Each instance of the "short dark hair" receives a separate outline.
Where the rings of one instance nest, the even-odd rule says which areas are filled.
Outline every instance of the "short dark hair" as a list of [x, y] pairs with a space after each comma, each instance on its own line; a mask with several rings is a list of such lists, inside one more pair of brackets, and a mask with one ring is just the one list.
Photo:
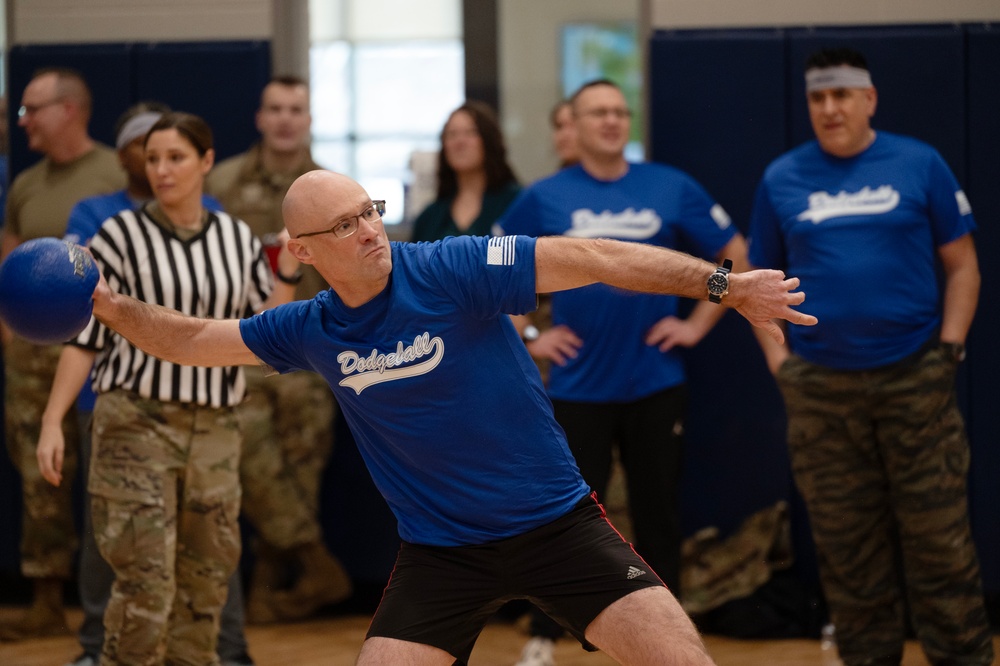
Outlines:
[[144, 148], [148, 143], [148, 139], [154, 132], [169, 129], [176, 129], [196, 150], [200, 156], [204, 156], [207, 152], [213, 148], [213, 136], [210, 127], [201, 117], [189, 113], [172, 111], [164, 114], [150, 129], [144, 141]]
[[[493, 190], [518, 181], [507, 159], [507, 151], [501, 128], [495, 112], [488, 104], [475, 100], [468, 100], [449, 115], [448, 122], [460, 111], [471, 115], [483, 145], [484, 164], [487, 180], [487, 190]], [[444, 199], [455, 195], [458, 189], [456, 173], [447, 162], [444, 149], [444, 134], [448, 121], [441, 131], [441, 147], [438, 157], [438, 186], [437, 199]]]
[[268, 81], [268, 85], [272, 84], [276, 84], [293, 87], [298, 86], [308, 87], [308, 82], [303, 78], [299, 76], [290, 74], [274, 75]]
[[853, 49], [845, 47], [837, 47], [835, 48], [824, 48], [810, 55], [806, 62], [805, 68], [807, 71], [811, 69], [841, 66], [845, 65], [869, 71], [869, 67], [865, 58], [861, 53]]
[[575, 108], [576, 103], [580, 95], [587, 90], [600, 86], [609, 86], [621, 92], [623, 91], [620, 86], [612, 80], [604, 78], [589, 81], [583, 84], [573, 93], [569, 99], [569, 103]]
[[89, 119], [92, 108], [92, 93], [83, 74], [75, 68], [63, 66], [50, 66], [36, 69], [32, 76], [32, 80], [50, 74], [56, 76], [56, 93], [58, 97], [74, 99], [79, 106], [84, 112], [85, 116]]

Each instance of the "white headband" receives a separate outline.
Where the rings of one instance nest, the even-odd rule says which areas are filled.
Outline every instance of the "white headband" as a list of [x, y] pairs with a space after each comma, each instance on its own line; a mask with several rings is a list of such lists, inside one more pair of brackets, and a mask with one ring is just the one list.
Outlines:
[[810, 69], [805, 72], [806, 88], [807, 92], [830, 89], [845, 88], [869, 88], [873, 86], [869, 70], [844, 65]]
[[116, 149], [121, 150], [137, 138], [145, 136], [153, 125], [162, 117], [162, 113], [156, 112], [145, 112], [137, 115], [128, 120], [123, 126], [116, 137]]

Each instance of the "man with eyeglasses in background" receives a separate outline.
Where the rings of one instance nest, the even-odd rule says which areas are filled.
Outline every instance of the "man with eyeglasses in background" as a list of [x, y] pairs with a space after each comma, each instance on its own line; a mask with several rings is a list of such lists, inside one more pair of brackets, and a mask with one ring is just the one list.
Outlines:
[[[40, 476], [35, 453], [41, 420], [62, 344], [38, 346], [20, 338], [0, 323], [4, 348], [6, 441], [10, 455], [22, 478], [23, 510], [21, 548], [21, 573], [33, 582], [33, 603], [22, 616], [0, 627], [0, 640], [16, 640], [68, 632], [63, 609], [63, 583], [72, 576], [73, 555], [78, 543], [72, 514], [72, 482], [55, 488]], [[55, 67], [37, 70], [24, 90], [17, 124], [25, 130], [30, 149], [43, 155], [41, 160], [18, 175], [9, 189], [0, 252], [1, 260], [22, 242], [41, 237], [63, 237], [71, 207], [85, 197], [121, 190], [126, 184], [115, 150], [92, 139], [87, 131], [93, 103], [88, 85], [80, 73], [70, 68]], [[86, 428], [72, 409], [63, 423], [67, 445], [64, 477], [74, 479], [79, 441]]]
[[[717, 304], [724, 294], [696, 304], [686, 318], [679, 318], [677, 296], [631, 294], [602, 284], [552, 294], [552, 327], [541, 332], [525, 317], [514, 320], [532, 357], [551, 360], [548, 393], [584, 479], [601, 499], [607, 491], [616, 446], [624, 472], [637, 552], [675, 595], [680, 596], [681, 534], [678, 493], [682, 463], [683, 427], [686, 406], [685, 371], [680, 349], [696, 345], [725, 313]], [[691, 176], [673, 167], [649, 163], [629, 163], [624, 152], [629, 139], [631, 112], [619, 85], [603, 78], [583, 85], [570, 99], [580, 162], [526, 188], [497, 223], [496, 234], [617, 239], [688, 251], [723, 265], [719, 271], [743, 271], [747, 266], [747, 244], [726, 213]], [[562, 634], [561, 628], [536, 615], [518, 666], [553, 666], [554, 639]]]
[[[247, 621], [254, 624], [307, 618], [324, 606], [342, 601], [351, 596], [353, 585], [341, 562], [327, 550], [318, 517], [320, 481], [332, 449], [335, 402], [327, 384], [315, 373], [303, 372], [265, 380], [258, 371], [246, 372], [248, 399], [236, 409], [245, 435], [240, 463], [242, 494], [241, 510], [255, 530], [254, 565], [247, 597]], [[285, 228], [280, 206], [292, 182], [303, 173], [323, 168], [313, 161], [310, 150], [310, 100], [307, 82], [297, 76], [274, 76], [263, 89], [255, 120], [261, 139], [248, 150], [216, 165], [207, 177], [206, 190], [220, 199], [225, 211], [248, 224], [267, 247], [275, 248], [276, 235]], [[275, 270], [275, 279], [296, 285], [296, 299], [308, 300], [329, 286], [312, 266], [305, 265], [296, 275], [286, 276]]]

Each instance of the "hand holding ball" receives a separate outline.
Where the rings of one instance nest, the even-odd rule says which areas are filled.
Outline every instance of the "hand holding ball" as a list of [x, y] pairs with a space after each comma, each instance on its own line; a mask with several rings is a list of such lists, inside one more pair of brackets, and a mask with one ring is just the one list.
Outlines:
[[93, 307], [92, 295], [99, 280], [99, 271], [91, 256], [79, 245], [54, 238], [39, 238], [22, 243], [11, 252], [0, 266], [0, 317], [18, 335], [36, 344], [53, 344], [65, 342], [73, 338], [85, 328], [91, 319]]

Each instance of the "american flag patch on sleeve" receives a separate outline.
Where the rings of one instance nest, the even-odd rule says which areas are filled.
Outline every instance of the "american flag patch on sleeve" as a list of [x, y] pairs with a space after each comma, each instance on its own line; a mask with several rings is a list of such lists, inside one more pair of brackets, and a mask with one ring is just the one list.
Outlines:
[[508, 266], [513, 265], [515, 261], [516, 236], [504, 236], [502, 237], [493, 237], [488, 240], [487, 261], [487, 265]]

